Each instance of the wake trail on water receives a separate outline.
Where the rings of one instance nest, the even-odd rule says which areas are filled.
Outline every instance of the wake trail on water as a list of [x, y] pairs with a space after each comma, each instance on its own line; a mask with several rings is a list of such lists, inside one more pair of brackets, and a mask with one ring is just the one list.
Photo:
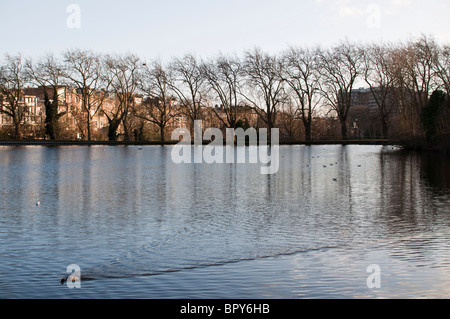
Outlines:
[[[252, 257], [246, 257], [230, 259], [200, 262], [196, 264], [163, 268], [159, 268], [150, 266], [148, 269], [136, 269], [136, 265], [130, 264], [128, 265], [118, 261], [118, 259], [98, 267], [92, 267], [84, 270], [81, 275], [81, 280], [91, 281], [92, 280], [117, 279], [152, 276], [168, 273], [210, 267], [232, 264], [242, 262], [259, 260], [296, 255], [302, 253], [306, 253], [318, 251], [323, 251], [331, 249], [343, 248], [338, 246], [325, 246], [323, 247], [284, 252], [281, 252], [277, 254], [261, 255]], [[70, 274], [69, 274], [62, 277], [64, 283], [70, 275]], [[134, 269], [136, 271], [129, 271]]]
[[[375, 238], [357, 242], [349, 241], [345, 243], [341, 242], [336, 245], [312, 245], [308, 246], [303, 242], [294, 247], [285, 246], [271, 247], [261, 247], [257, 250], [237, 251], [226, 251], [217, 246], [217, 254], [202, 255], [201, 251], [192, 246], [190, 250], [182, 244], [190, 245], [188, 229], [184, 228], [173, 234], [150, 242], [120, 255], [113, 259], [98, 266], [90, 267], [82, 270], [80, 279], [85, 281], [142, 277], [159, 275], [169, 273], [224, 265], [244, 262], [289, 256], [308, 253], [323, 252], [331, 250], [357, 250], [364, 251], [368, 249], [376, 250], [383, 246], [396, 247], [399, 243], [419, 244], [423, 242], [444, 239], [450, 240], [450, 229], [444, 228], [427, 232], [414, 234], [407, 234], [390, 238]], [[67, 280], [71, 274], [67, 274], [61, 277], [61, 284]], [[185, 255], [181, 255], [179, 251], [184, 251]], [[181, 249], [172, 249], [176, 247]], [[192, 251], [192, 254], [187, 253]]]

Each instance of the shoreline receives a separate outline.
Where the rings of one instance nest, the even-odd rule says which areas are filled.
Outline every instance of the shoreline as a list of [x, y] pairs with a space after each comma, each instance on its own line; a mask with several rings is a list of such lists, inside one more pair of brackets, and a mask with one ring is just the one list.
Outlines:
[[[0, 140], [0, 146], [136, 146], [170, 146], [178, 144], [178, 141], [167, 141], [165, 142], [153, 141], [78, 141], [60, 140], [62, 141], [38, 140]], [[303, 141], [281, 142], [278, 145], [400, 145], [399, 142], [387, 140], [316, 140], [314, 141]], [[211, 141], [203, 141], [203, 145], [208, 145]]]
[[[363, 140], [325, 140], [303, 141], [282, 141], [277, 144], [280, 146], [304, 146], [327, 145], [340, 145], [344, 146], [349, 145], [366, 145], [397, 146], [405, 150], [420, 152], [428, 152], [437, 153], [445, 155], [450, 155], [450, 149], [436, 146], [432, 147], [428, 145], [419, 144], [396, 140], [374, 139], [376, 140], [361, 139]], [[64, 140], [54, 141], [48, 140], [0, 140], [0, 146], [13, 146], [17, 147], [24, 146], [40, 146], [47, 147], [70, 146], [153, 146], [174, 146], [180, 143], [179, 141], [166, 141], [163, 143], [159, 141], [94, 141]], [[209, 145], [212, 141], [203, 141], [203, 145]], [[226, 142], [224, 141], [223, 145], [225, 146]], [[195, 145], [193, 141], [191, 145]]]

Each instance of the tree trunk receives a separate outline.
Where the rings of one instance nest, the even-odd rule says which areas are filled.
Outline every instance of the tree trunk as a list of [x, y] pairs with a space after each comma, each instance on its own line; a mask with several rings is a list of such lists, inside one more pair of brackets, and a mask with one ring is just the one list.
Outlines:
[[47, 94], [45, 94], [45, 103], [44, 101], [46, 117], [45, 120], [45, 126], [46, 134], [48, 134], [50, 139], [51, 140], [55, 140], [55, 134], [53, 124], [53, 114], [50, 101], [49, 100], [47, 96]]
[[108, 135], [108, 140], [111, 141], [117, 141], [117, 131], [120, 123], [120, 119], [112, 118], [114, 119], [109, 120]]
[[381, 120], [382, 122], [382, 130], [383, 138], [386, 139], [388, 138], [388, 133], [389, 129], [388, 125], [388, 121], [386, 116], [382, 116]]
[[14, 124], [15, 128], [15, 134], [14, 132], [15, 139], [19, 139], [21, 138], [20, 131], [20, 122], [16, 120]]
[[303, 121], [305, 132], [305, 141], [311, 141], [312, 137], [312, 132], [311, 134], [312, 128], [312, 124], [310, 119]]
[[268, 128], [268, 132], [267, 141], [268, 145], [271, 145], [272, 139], [272, 128], [276, 127], [275, 126], [276, 118], [276, 114], [273, 112], [268, 112], [267, 115], [268, 122], [267, 120]]
[[347, 121], [345, 120], [341, 120], [341, 128], [342, 140], [346, 140], [348, 139], [347, 126]]
[[49, 136], [50, 140], [55, 140], [57, 136], [58, 127], [58, 123], [59, 117], [57, 113], [58, 111], [58, 106], [57, 91], [55, 88], [53, 94], [54, 98], [52, 103], [50, 100], [45, 87], [44, 88], [44, 101], [46, 117], [45, 122], [45, 126], [46, 132]]
[[124, 119], [123, 118], [122, 122], [124, 130], [124, 141], [128, 141], [127, 142], [131, 140], [130, 131], [129, 133], [129, 128], [126, 123], [126, 120]]
[[90, 141], [91, 141], [91, 134], [90, 119], [90, 114], [88, 109], [87, 116], [87, 140]]
[[160, 137], [161, 143], [164, 143], [165, 141], [165, 135], [164, 130], [165, 132], [165, 128], [162, 124], [160, 127]]

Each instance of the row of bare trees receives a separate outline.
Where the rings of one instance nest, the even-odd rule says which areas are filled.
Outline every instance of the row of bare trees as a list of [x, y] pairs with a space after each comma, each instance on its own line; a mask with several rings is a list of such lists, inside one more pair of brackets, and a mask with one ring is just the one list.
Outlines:
[[[439, 45], [433, 38], [423, 36], [406, 42], [358, 44], [346, 40], [328, 48], [314, 47], [308, 48], [292, 47], [278, 54], [270, 54], [258, 48], [244, 52], [242, 56], [221, 54], [208, 59], [201, 59], [192, 54], [187, 54], [164, 63], [159, 60], [145, 61], [133, 54], [117, 55], [104, 55], [85, 50], [68, 50], [59, 57], [48, 55], [37, 60], [25, 59], [20, 55], [7, 55], [0, 67], [0, 91], [1, 113], [11, 117], [16, 138], [20, 138], [20, 131], [26, 111], [21, 102], [23, 91], [26, 85], [42, 86], [51, 90], [51, 97], [45, 89], [45, 126], [47, 135], [52, 139], [58, 138], [60, 119], [70, 111], [68, 107], [62, 109], [58, 97], [59, 88], [67, 86], [76, 88], [81, 97], [83, 137], [88, 140], [92, 139], [91, 124], [93, 117], [101, 112], [109, 119], [108, 139], [116, 140], [118, 127], [123, 124], [125, 140], [132, 139], [129, 122], [134, 118], [150, 122], [159, 128], [161, 140], [165, 140], [165, 130], [171, 121], [181, 112], [192, 122], [201, 119], [205, 107], [220, 105], [221, 117], [213, 107], [223, 127], [236, 128], [240, 119], [239, 110], [246, 107], [254, 110], [267, 128], [278, 127], [286, 118], [300, 121], [304, 127], [305, 141], [312, 138], [313, 118], [321, 114], [338, 118], [342, 139], [347, 139], [349, 132], [349, 113], [354, 103], [354, 89], [364, 86], [369, 88], [377, 108], [383, 136], [388, 138], [390, 129], [395, 126], [398, 131], [415, 137], [423, 134], [420, 116], [432, 93], [438, 89], [450, 95], [450, 45]], [[116, 97], [115, 107], [106, 109], [103, 102], [112, 96]], [[144, 95], [144, 103], [137, 107], [133, 99], [136, 94]], [[394, 112], [397, 122], [392, 123]]]

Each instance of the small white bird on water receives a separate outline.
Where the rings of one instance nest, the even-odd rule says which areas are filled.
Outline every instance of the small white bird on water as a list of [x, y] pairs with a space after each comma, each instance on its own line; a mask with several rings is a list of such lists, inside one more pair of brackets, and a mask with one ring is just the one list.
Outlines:
[[39, 206], [40, 205], [40, 201], [38, 199], [35, 203], [36, 206]]

